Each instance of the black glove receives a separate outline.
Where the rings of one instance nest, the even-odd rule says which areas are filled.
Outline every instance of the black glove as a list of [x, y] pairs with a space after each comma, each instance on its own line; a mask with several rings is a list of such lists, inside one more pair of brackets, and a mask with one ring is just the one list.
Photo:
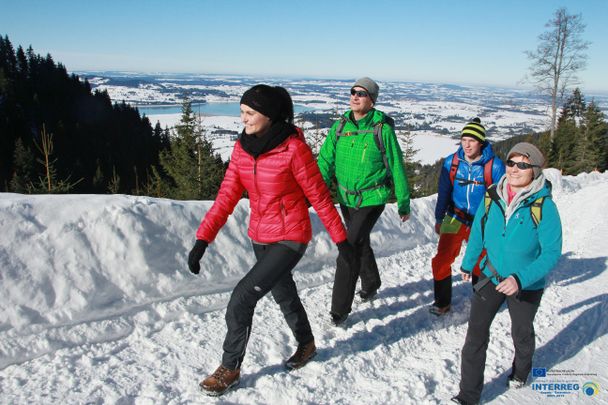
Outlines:
[[350, 243], [346, 240], [341, 242], [337, 243], [337, 247], [339, 252], [339, 257], [343, 258], [349, 265], [353, 265], [355, 261], [355, 254], [354, 249]]
[[194, 246], [189, 254], [188, 261], [189, 270], [194, 274], [198, 274], [200, 270], [200, 261], [203, 256], [208, 245], [207, 241], [201, 240], [197, 240]]

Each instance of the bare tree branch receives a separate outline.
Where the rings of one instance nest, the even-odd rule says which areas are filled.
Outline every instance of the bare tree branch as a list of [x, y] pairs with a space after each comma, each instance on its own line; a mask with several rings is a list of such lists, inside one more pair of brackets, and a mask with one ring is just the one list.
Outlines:
[[549, 29], [538, 36], [539, 43], [535, 51], [524, 51], [530, 62], [529, 73], [524, 80], [534, 85], [541, 94], [550, 96], [551, 102], [551, 140], [554, 139], [557, 117], [558, 106], [563, 101], [564, 95], [569, 87], [579, 83], [577, 73], [586, 67], [586, 51], [590, 43], [581, 39], [586, 25], [582, 23], [582, 15], [569, 15], [564, 7], [555, 11], [553, 16], [544, 26]]

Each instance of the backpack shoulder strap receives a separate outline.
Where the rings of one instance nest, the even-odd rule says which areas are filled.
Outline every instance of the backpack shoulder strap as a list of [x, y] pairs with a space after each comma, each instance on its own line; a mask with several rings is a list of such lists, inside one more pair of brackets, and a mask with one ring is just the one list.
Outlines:
[[497, 204], [502, 210], [502, 206], [498, 203], [500, 198], [496, 189], [496, 184], [491, 184], [487, 189], [484, 195], [484, 203], [485, 211], [484, 215], [481, 220], [482, 241], [485, 237], [485, 224], [486, 224], [490, 208], [493, 201], [497, 203]]
[[389, 180], [392, 176], [391, 172], [386, 153], [386, 150], [382, 136], [383, 122], [375, 124], [373, 133], [375, 142], [377, 147], [381, 153], [384, 165], [387, 173], [387, 177]]
[[484, 181], [486, 188], [489, 188], [492, 183], [493, 183], [492, 176], [492, 169], [494, 158], [492, 158], [487, 162], [485, 163], [484, 168]]
[[454, 185], [454, 183], [456, 175], [458, 169], [459, 161], [457, 152], [452, 155], [452, 160], [449, 175], [452, 186]]
[[342, 116], [340, 118], [340, 122], [337, 129], [335, 134], [336, 136], [336, 143], [340, 136], [343, 136], [343, 131], [347, 121], [346, 117]]
[[535, 227], [537, 227], [542, 219], [542, 206], [544, 202], [545, 198], [546, 197], [539, 197], [531, 204], [530, 209], [531, 216], [534, 223]]
[[386, 153], [386, 148], [382, 137], [382, 133], [383, 125], [386, 124], [395, 129], [395, 123], [394, 119], [387, 115], [385, 115], [383, 121], [378, 123], [374, 127], [374, 140], [378, 148], [381, 153], [384, 165], [386, 169], [387, 177], [387, 181], [389, 184], [392, 180], [392, 175], [388, 161]]

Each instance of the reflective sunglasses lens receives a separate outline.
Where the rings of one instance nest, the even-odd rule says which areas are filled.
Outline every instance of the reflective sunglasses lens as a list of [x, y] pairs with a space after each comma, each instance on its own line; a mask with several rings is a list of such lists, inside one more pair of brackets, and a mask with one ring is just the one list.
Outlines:
[[351, 90], [351, 96], [355, 96], [355, 95], [359, 97], [367, 97], [368, 95], [369, 94], [365, 91], [359, 91], [352, 89]]
[[508, 159], [510, 160], [507, 160], [506, 164], [508, 167], [512, 167], [516, 166], [519, 168], [517, 169], [524, 170], [531, 169], [536, 166], [527, 163], [525, 162], [516, 162], [512, 160]]

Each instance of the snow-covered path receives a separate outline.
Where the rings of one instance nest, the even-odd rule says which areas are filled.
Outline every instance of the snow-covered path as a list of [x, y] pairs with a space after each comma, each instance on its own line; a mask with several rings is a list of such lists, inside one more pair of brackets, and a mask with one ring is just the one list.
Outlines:
[[[199, 380], [218, 366], [225, 331], [224, 312], [232, 287], [254, 259], [245, 232], [247, 220], [247, 202], [243, 200], [202, 261], [201, 275], [188, 274], [185, 261], [196, 227], [209, 202], [185, 202], [129, 196], [28, 196], [0, 193], [0, 404], [98, 403], [137, 404], [233, 403], [254, 404], [444, 404], [456, 393], [459, 379], [460, 355], [468, 319], [470, 287], [456, 278], [452, 314], [438, 319], [427, 312], [432, 299], [430, 261], [435, 252], [437, 239], [432, 230], [434, 196], [413, 201], [413, 220], [401, 226], [394, 206], [388, 206], [371, 237], [384, 283], [377, 299], [370, 303], [356, 303], [346, 328], [335, 328], [327, 322], [336, 250], [313, 214], [314, 240], [294, 273], [315, 334], [318, 350], [316, 359], [300, 370], [285, 372], [281, 364], [296, 347], [277, 305], [269, 296], [259, 302], [239, 388], [217, 399], [204, 396], [196, 389]], [[601, 387], [598, 394], [590, 398], [580, 390], [561, 398], [550, 398], [529, 386], [516, 392], [504, 390], [513, 353], [508, 314], [502, 310], [495, 320], [488, 354], [484, 403], [608, 403], [607, 313], [608, 309], [608, 215], [603, 198], [608, 194], [608, 174], [593, 174], [562, 178], [549, 170], [564, 228], [564, 255], [554, 271], [536, 319], [537, 347], [534, 366], [567, 373], [532, 381], [593, 381]]]

